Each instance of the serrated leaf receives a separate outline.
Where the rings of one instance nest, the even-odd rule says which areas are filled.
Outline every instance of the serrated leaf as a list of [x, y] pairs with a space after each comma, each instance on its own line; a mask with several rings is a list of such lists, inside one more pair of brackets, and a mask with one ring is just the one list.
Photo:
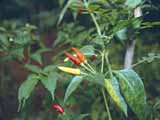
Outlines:
[[119, 84], [116, 78], [114, 77], [111, 79], [105, 79], [105, 87], [107, 90], [109, 94], [113, 100], [117, 105], [125, 114], [127, 117], [127, 105], [123, 97], [120, 92]]
[[26, 100], [30, 97], [31, 93], [34, 89], [36, 85], [38, 82], [39, 77], [33, 74], [32, 74], [28, 76], [27, 80], [22, 83], [18, 91], [18, 95], [19, 105], [19, 109], [22, 107], [24, 107], [25, 103]]
[[54, 100], [54, 95], [56, 87], [57, 81], [59, 77], [59, 74], [55, 72], [53, 73], [51, 73], [47, 76], [49, 77], [42, 77], [41, 80], [42, 83], [45, 87], [51, 94], [52, 96], [52, 100]]
[[142, 116], [146, 103], [146, 96], [144, 86], [142, 81], [138, 74], [133, 70], [131, 69], [126, 69], [122, 70], [114, 72], [119, 81], [121, 92], [123, 95], [125, 99], [125, 100], [133, 111], [134, 112], [135, 112], [138, 117]]
[[66, 101], [71, 94], [75, 91], [80, 84], [82, 82], [83, 78], [82, 76], [77, 76], [73, 77], [73, 78], [68, 86], [66, 91], [65, 94], [64, 102], [66, 102]]
[[126, 0], [125, 5], [126, 5], [131, 8], [135, 8], [137, 6], [142, 3], [142, 0]]
[[42, 69], [41, 71], [41, 68], [35, 65], [30, 64], [26, 64], [24, 67], [30, 71], [30, 72], [37, 73], [37, 74], [41, 73]]

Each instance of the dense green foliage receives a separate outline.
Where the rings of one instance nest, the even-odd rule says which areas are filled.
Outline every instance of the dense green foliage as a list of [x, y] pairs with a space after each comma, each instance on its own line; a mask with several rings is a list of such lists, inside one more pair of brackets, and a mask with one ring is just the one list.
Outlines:
[[[156, 120], [160, 119], [160, 89], [159, 84], [160, 72], [159, 67], [160, 51], [158, 37], [159, 39], [160, 24], [159, 20], [160, 18], [156, 13], [160, 9], [159, 4], [154, 1], [130, 0], [58, 0], [46, 0], [48, 1], [38, 0], [27, 1], [15, 0], [11, 1], [7, 0], [0, 1], [1, 10], [0, 15], [1, 19], [0, 24], [0, 77], [0, 107], [0, 119], [4, 119], [8, 120], [12, 119], [37, 120], [49, 119], [62, 120], [103, 120], [107, 119], [111, 120], [135, 120], [139, 119], [146, 120]], [[78, 76], [71, 75], [60, 72], [56, 66], [64, 66], [77, 67], [64, 57], [64, 52], [71, 52], [70, 47], [78, 47], [87, 58], [86, 66], [77, 66], [85, 73]], [[130, 69], [123, 69], [124, 58], [126, 47], [132, 40], [136, 40], [135, 55]], [[65, 108], [65, 115], [58, 115], [58, 113], [51, 109], [52, 102], [60, 104]], [[138, 17], [134, 17], [134, 10], [139, 5], [143, 11], [143, 16]], [[18, 107], [18, 100], [19, 102], [19, 110]], [[12, 101], [10, 97], [14, 98]]]

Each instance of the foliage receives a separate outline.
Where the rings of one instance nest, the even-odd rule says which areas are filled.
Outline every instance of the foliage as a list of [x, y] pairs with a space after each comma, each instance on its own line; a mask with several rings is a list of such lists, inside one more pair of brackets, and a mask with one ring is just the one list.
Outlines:
[[[22, 108], [22, 118], [33, 119], [41, 120], [42, 119], [52, 119], [53, 115], [56, 120], [82, 120], [86, 119], [101, 120], [109, 119], [109, 120], [148, 119], [159, 119], [159, 97], [153, 102], [148, 95], [148, 89], [151, 82], [147, 83], [149, 77], [155, 78], [147, 75], [148, 67], [145, 72], [139, 65], [146, 62], [151, 63], [159, 60], [160, 56], [158, 52], [149, 53], [147, 57], [143, 54], [135, 56], [136, 63], [133, 64], [131, 69], [123, 69], [122, 64], [118, 61], [123, 59], [122, 53], [127, 43], [134, 39], [138, 39], [137, 45], [138, 49], [137, 50], [144, 48], [143, 46], [138, 46], [143, 37], [139, 35], [146, 30], [159, 25], [159, 21], [144, 21], [142, 16], [136, 19], [133, 12], [136, 7], [139, 6], [143, 9], [148, 1], [136, 0], [76, 0], [69, 0], [65, 1], [63, 0], [42, 2], [44, 1], [37, 2], [36, 0], [32, 1], [34, 5], [27, 6], [30, 1], [23, 1], [15, 0], [14, 4], [25, 7], [25, 9], [30, 9], [30, 12], [34, 12], [34, 15], [29, 17], [31, 21], [36, 24], [35, 26], [28, 23], [25, 24], [20, 21], [6, 21], [1, 23], [0, 30], [0, 62], [16, 61], [21, 64], [27, 72], [27, 78], [20, 86], [18, 91], [19, 109]], [[68, 61], [62, 54], [67, 51], [71, 47], [77, 47], [87, 57], [87, 61], [83, 62], [77, 67], [82, 73], [78, 76], [74, 76], [63, 74], [57, 69], [64, 58], [63, 66], [75, 66]], [[42, 85], [49, 93], [46, 98], [43, 98], [43, 109], [38, 117], [29, 117], [27, 112], [23, 113], [28, 107], [28, 102], [32, 101], [34, 94], [35, 89]], [[43, 36], [42, 34], [46, 30], [51, 30], [52, 33], [53, 26], [57, 31], [57, 38], [49, 48], [42, 40]], [[48, 108], [52, 102], [56, 102], [64, 106], [66, 114], [62, 115], [58, 115], [55, 113], [50, 113], [48, 116]], [[53, 63], [46, 64], [47, 58], [44, 54], [49, 52], [54, 52]], [[44, 4], [50, 6], [52, 2], [56, 6], [54, 9], [46, 10], [42, 6]], [[33, 9], [36, 4], [40, 7], [34, 9], [41, 9], [40, 13]], [[62, 98], [62, 92], [64, 92], [64, 101]], [[60, 14], [56, 15], [57, 10]], [[143, 58], [138, 61], [137, 58]], [[154, 74], [158, 73], [159, 76], [158, 70]], [[148, 41], [143, 40], [144, 43]], [[77, 56], [74, 53], [73, 56]], [[59, 10], [61, 8], [61, 13]]]

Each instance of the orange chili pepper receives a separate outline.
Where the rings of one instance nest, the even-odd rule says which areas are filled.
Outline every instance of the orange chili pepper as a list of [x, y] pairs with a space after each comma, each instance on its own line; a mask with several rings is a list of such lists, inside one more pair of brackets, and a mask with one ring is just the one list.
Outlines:
[[86, 61], [86, 57], [85, 56], [79, 49], [73, 47], [71, 48], [73, 52], [74, 52], [81, 62], [85, 62]]

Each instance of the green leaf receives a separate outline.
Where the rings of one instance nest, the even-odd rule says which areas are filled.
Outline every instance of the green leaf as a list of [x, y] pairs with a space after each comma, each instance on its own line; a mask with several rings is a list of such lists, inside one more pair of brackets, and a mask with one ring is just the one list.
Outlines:
[[37, 73], [37, 74], [41, 73], [42, 69], [41, 71], [41, 68], [35, 65], [30, 64], [26, 64], [24, 67], [30, 71], [30, 72]]
[[39, 53], [35, 53], [31, 55], [31, 59], [34, 60], [39, 63], [42, 64], [42, 57]]
[[111, 79], [105, 79], [105, 87], [107, 90], [109, 94], [114, 101], [117, 105], [125, 114], [127, 117], [127, 105], [125, 101], [120, 92], [119, 84], [116, 78], [114, 77]]
[[144, 86], [142, 81], [138, 74], [133, 70], [131, 69], [123, 69], [125, 70], [115, 71], [114, 72], [117, 77], [119, 81], [121, 92], [123, 95], [125, 99], [125, 100], [133, 111], [134, 112], [135, 112], [138, 117], [142, 116], [146, 103], [146, 96]]
[[21, 59], [24, 58], [24, 48], [15, 48], [17, 49], [13, 49], [10, 53], [11, 56]]
[[19, 105], [19, 111], [21, 107], [24, 107], [25, 103], [26, 100], [30, 97], [31, 93], [34, 89], [36, 85], [38, 82], [39, 77], [36, 75], [32, 74], [28, 76], [27, 80], [22, 83], [18, 91], [18, 95]]
[[125, 20], [118, 22], [118, 24], [114, 27], [113, 32], [114, 33], [116, 33], [121, 30], [128, 27], [130, 20]]
[[95, 75], [85, 76], [85, 79], [93, 83], [98, 84], [102, 86], [104, 86], [105, 82], [104, 81], [105, 78], [104, 77], [101, 73], [96, 73]]
[[50, 65], [46, 66], [43, 70], [43, 72], [47, 73], [52, 72], [60, 65]]
[[80, 84], [83, 79], [83, 77], [81, 76], [77, 76], [73, 77], [73, 78], [68, 86], [66, 91], [65, 94], [64, 102], [66, 102], [66, 101], [71, 94], [75, 91]]
[[89, 55], [90, 56], [95, 54], [94, 50], [95, 52], [95, 50], [93, 46], [91, 45], [87, 45], [83, 47], [79, 50], [85, 54], [83, 55]]
[[61, 12], [59, 17], [58, 24], [60, 24], [60, 22], [61, 22], [63, 18], [65, 13], [66, 13], [67, 10], [70, 6], [74, 0], [68, 0], [67, 4], [65, 5]]
[[135, 8], [137, 6], [142, 3], [142, 0], [126, 0], [125, 5], [126, 5], [131, 8]]
[[42, 64], [42, 55], [41, 54], [45, 52], [51, 51], [51, 49], [49, 48], [43, 48], [37, 51], [31, 55], [31, 59], [36, 61], [41, 64]]
[[51, 94], [52, 96], [52, 100], [54, 100], [54, 95], [56, 87], [57, 81], [59, 77], [59, 74], [55, 72], [53, 73], [51, 73], [47, 76], [49, 77], [42, 77], [41, 81], [42, 83], [45, 87]]
[[116, 36], [121, 40], [122, 40], [122, 41], [127, 39], [127, 27], [124, 28], [116, 32]]

